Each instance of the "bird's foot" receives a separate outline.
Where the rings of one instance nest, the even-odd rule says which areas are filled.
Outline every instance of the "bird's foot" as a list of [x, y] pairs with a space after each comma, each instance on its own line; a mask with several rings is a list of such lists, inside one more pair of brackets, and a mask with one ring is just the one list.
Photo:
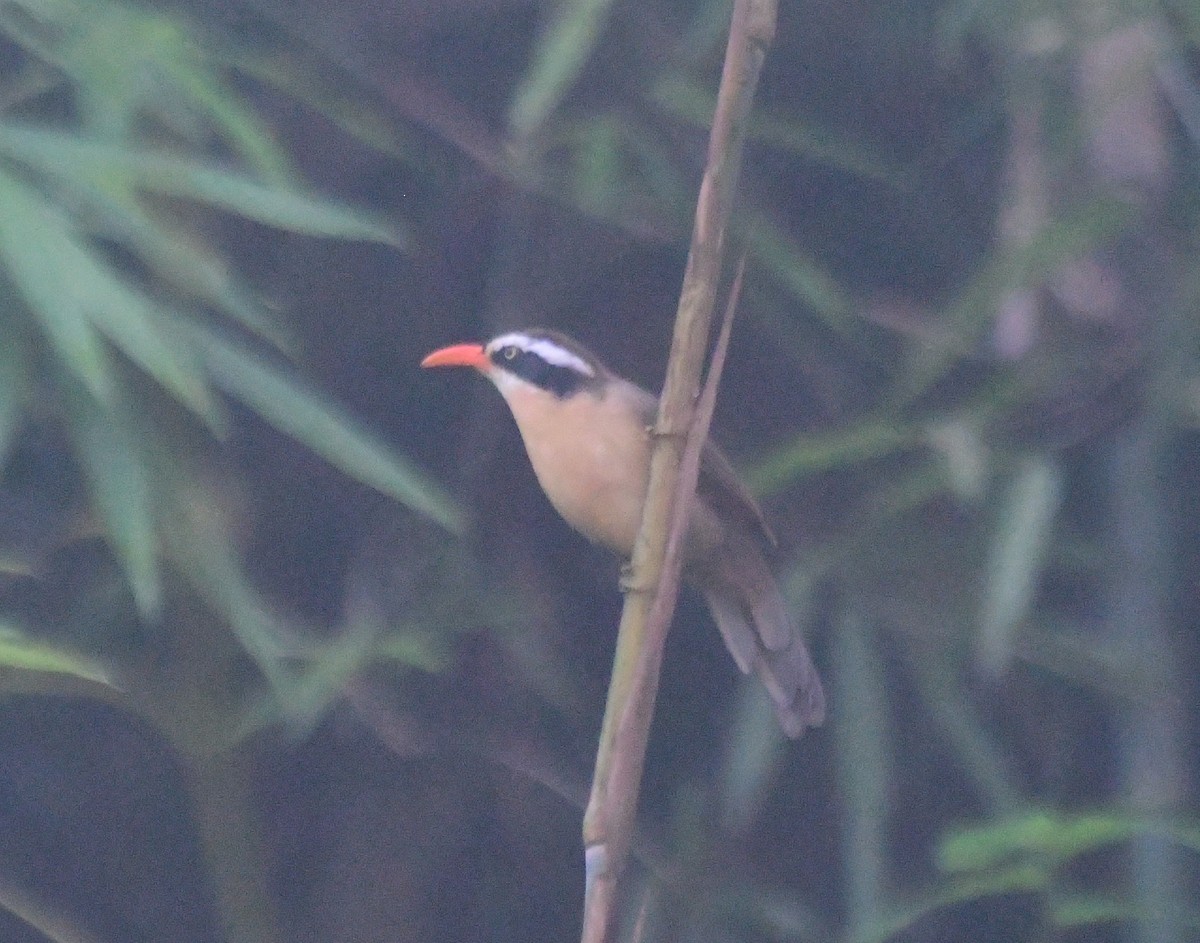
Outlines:
[[633, 573], [631, 561], [623, 561], [620, 566], [618, 581], [619, 590], [623, 593], [629, 592], [633, 587]]
[[687, 429], [675, 430], [663, 427], [657, 424], [645, 427], [645, 431], [648, 438], [652, 440], [663, 439], [673, 439], [682, 444], [687, 439]]
[[637, 582], [631, 561], [626, 561], [621, 564], [618, 582], [619, 589], [624, 595], [633, 592], [643, 591], [649, 587]]

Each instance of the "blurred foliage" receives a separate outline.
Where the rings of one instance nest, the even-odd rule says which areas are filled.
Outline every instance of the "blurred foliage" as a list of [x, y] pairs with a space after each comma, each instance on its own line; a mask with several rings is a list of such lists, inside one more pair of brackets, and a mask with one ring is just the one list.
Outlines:
[[[179, 458], [178, 417], [153, 418], [157, 398], [167, 394], [218, 437], [224, 435], [228, 416], [218, 392], [240, 401], [346, 470], [449, 527], [458, 526], [458, 513], [439, 489], [278, 365], [249, 335], [276, 345], [285, 335], [176, 201], [207, 206], [269, 226], [322, 237], [401, 242], [394, 228], [349, 207], [309, 194], [297, 184], [269, 130], [213, 70], [181, 21], [120, 3], [4, 3], [0, 13], [17, 62], [7, 77], [12, 91], [0, 127], [0, 257], [4, 273], [6, 375], [3, 453], [24, 424], [61, 419], [71, 432], [73, 450], [108, 542], [122, 562], [140, 614], [154, 618], [163, 612], [163, 565], [170, 565], [218, 605], [269, 678], [286, 649], [243, 576], [220, 513], [203, 492], [203, 467]], [[222, 318], [246, 330], [242, 337], [219, 322]]]
[[[99, 537], [120, 563], [129, 598], [79, 600], [91, 613], [86, 640], [38, 641], [55, 627], [31, 622], [26, 630], [8, 627], [0, 651], [0, 684], [10, 692], [30, 691], [29, 673], [42, 677], [33, 690], [66, 695], [80, 695], [77, 679], [114, 685], [117, 701], [152, 717], [186, 757], [232, 748], [247, 729], [237, 722], [202, 735], [188, 711], [246, 712], [231, 696], [247, 675], [234, 652], [209, 652], [174, 691], [152, 655], [154, 634], [192, 631], [180, 616], [183, 596], [201, 597], [253, 661], [272, 705], [265, 719], [315, 712], [333, 665], [397, 659], [428, 669], [433, 657], [426, 649], [386, 642], [386, 657], [370, 650], [392, 627], [346, 632], [343, 640], [309, 652], [253, 585], [242, 564], [228, 485], [213, 477], [212, 454], [229, 433], [229, 402], [239, 401], [343, 470], [450, 529], [461, 528], [461, 513], [439, 487], [283, 364], [289, 334], [236, 271], [203, 210], [232, 214], [253, 223], [310, 236], [404, 244], [399, 225], [312, 192], [302, 185], [270, 128], [211, 61], [184, 19], [117, 2], [9, 0], [0, 5], [5, 64], [0, 87], [0, 282], [3, 361], [0, 457], [9, 457], [37, 429], [60, 428], [87, 495], [73, 515], [83, 522], [38, 537], [60, 550]], [[255, 924], [274, 934], [263, 887], [240, 888], [218, 876], [234, 934]], [[147, 632], [143, 654], [121, 649], [121, 623], [136, 616]], [[44, 562], [12, 548], [10, 568], [37, 576]], [[43, 516], [30, 524], [41, 531], [56, 527]], [[29, 622], [18, 604], [8, 618]], [[228, 815], [228, 810], [199, 808], [200, 814]]]
[[[678, 283], [729, 11], [728, 3], [328, 4], [0, 0], [0, 685], [9, 722], [0, 746], [0, 805], [15, 810], [0, 864], [0, 913], [53, 939], [285, 940], [563, 939], [577, 932], [578, 812], [601, 700], [613, 595], [594, 558], [552, 525], [494, 399], [409, 369], [430, 346], [538, 320], [572, 331], [632, 376], [657, 377]], [[782, 537], [782, 576], [831, 690], [831, 723], [790, 749], [752, 684], [726, 701], [730, 665], [709, 627], [682, 624], [665, 673], [641, 838], [644, 940], [1191, 940], [1200, 926], [1196, 763], [1197, 359], [1200, 110], [1196, 15], [1189, 3], [899, 2], [785, 6], [755, 120], [734, 238], [749, 249], [751, 276], [722, 396], [728, 437]], [[189, 927], [142, 901], [146, 864], [198, 842], [187, 900], [212, 918]], [[128, 831], [164, 842], [97, 862], [105, 880], [39, 843], [39, 827], [114, 844]], [[143, 769], [164, 748], [178, 768], [159, 776], [191, 811], [155, 807], [153, 789], [112, 772]], [[126, 791], [140, 815], [89, 805], [79, 820], [52, 796]], [[78, 729], [62, 748], [36, 719], [55, 702]], [[463, 510], [422, 463], [463, 489], [480, 522], [467, 548]], [[58, 911], [82, 911], [90, 931], [67, 928]], [[113, 734], [147, 725], [149, 748]]]
[[0, 629], [0, 664], [6, 669], [32, 673], [63, 674], [90, 681], [109, 683], [103, 667], [89, 663], [82, 657], [47, 644], [42, 644], [28, 638], [17, 629], [9, 628]]

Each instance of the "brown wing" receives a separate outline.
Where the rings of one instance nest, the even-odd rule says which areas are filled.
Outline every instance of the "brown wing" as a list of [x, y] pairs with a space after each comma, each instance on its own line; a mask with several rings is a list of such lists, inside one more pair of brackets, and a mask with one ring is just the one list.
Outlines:
[[739, 478], [730, 462], [716, 445], [709, 440], [705, 445], [702, 455], [698, 492], [724, 520], [740, 521], [770, 546], [777, 546], [777, 540], [756, 501]]
[[[723, 453], [709, 440], [702, 451], [697, 497], [723, 523], [721, 544], [711, 556], [706, 554], [685, 564], [685, 578], [703, 594], [728, 649], [741, 670], [757, 674], [767, 689], [782, 727], [789, 737], [799, 737], [806, 728], [821, 725], [825, 716], [825, 697], [819, 675], [801, 635], [795, 628], [763, 552], [763, 544], [774, 545], [776, 541], [759, 508]], [[649, 394], [637, 398], [647, 428], [656, 420], [656, 403]]]
[[[705, 443], [701, 458], [701, 464], [697, 489], [699, 496], [725, 521], [742, 523], [753, 534], [772, 547], [777, 546], [777, 540], [756, 501], [739, 478], [731, 463], [720, 449], [710, 440]], [[637, 387], [639, 406], [647, 428], [652, 428], [657, 418], [657, 401], [651, 394]]]

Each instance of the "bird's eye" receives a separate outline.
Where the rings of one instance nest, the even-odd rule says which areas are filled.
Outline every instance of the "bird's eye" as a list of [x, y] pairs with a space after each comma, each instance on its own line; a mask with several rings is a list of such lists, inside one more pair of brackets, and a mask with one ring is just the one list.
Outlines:
[[510, 345], [503, 348], [502, 355], [505, 359], [510, 361], [516, 358], [518, 354], [518, 348]]

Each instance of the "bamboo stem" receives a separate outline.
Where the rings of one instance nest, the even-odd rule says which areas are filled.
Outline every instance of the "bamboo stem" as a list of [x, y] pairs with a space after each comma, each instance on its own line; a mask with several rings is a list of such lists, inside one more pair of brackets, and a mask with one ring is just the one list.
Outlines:
[[618, 888], [630, 845], [666, 633], [673, 614], [682, 563], [679, 552], [698, 473], [700, 451], [705, 439], [736, 296], [734, 290], [701, 405], [695, 403], [711, 326], [727, 231], [753, 95], [775, 28], [777, 0], [736, 0], [709, 144], [707, 164], [699, 193], [691, 245], [680, 297], [667, 372], [655, 427], [648, 492], [630, 566], [629, 586], [623, 610], [589, 804], [584, 820], [586, 884], [582, 940], [586, 943], [607, 943], [613, 939]]

